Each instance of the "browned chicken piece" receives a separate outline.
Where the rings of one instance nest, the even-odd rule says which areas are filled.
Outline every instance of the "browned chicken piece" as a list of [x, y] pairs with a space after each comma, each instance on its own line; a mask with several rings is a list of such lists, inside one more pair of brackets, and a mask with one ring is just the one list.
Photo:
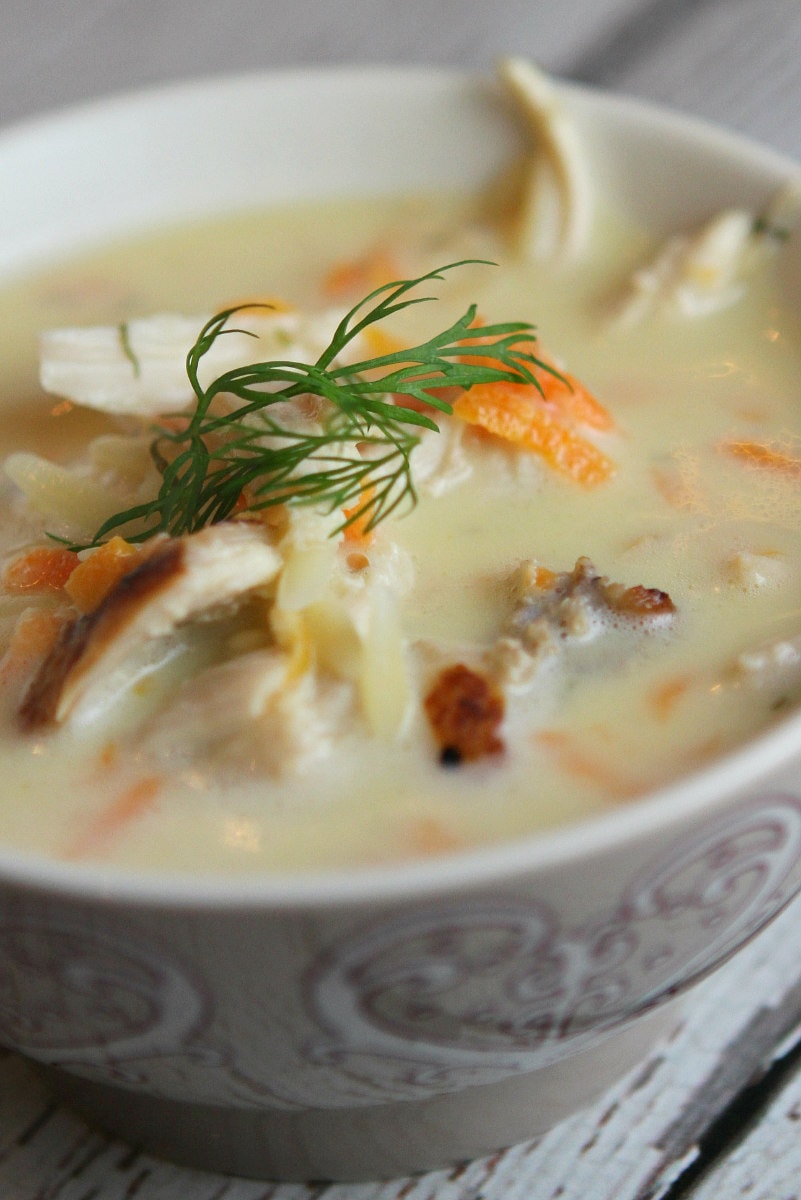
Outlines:
[[233, 522], [212, 526], [200, 532], [177, 539], [158, 539], [141, 563], [121, 579], [95, 610], [68, 623], [31, 683], [19, 711], [20, 726], [28, 731], [66, 720], [80, 709], [90, 709], [94, 692], [106, 694], [108, 676], [145, 644], [165, 637], [189, 619], [233, 603], [253, 589], [270, 581], [277, 574], [282, 560], [255, 525]]
[[445, 765], [450, 766], [500, 753], [505, 747], [497, 732], [503, 720], [505, 708], [503, 695], [494, 683], [484, 675], [460, 663], [446, 668], [440, 672], [425, 698], [424, 707], [430, 725], [440, 750], [440, 761]]
[[580, 557], [571, 572], [555, 573], [529, 562], [522, 565], [516, 581], [515, 606], [504, 633], [519, 637], [530, 652], [536, 650], [542, 642], [557, 638], [588, 638], [604, 627], [633, 623], [648, 627], [668, 625], [675, 615], [675, 605], [667, 593], [659, 589], [636, 585], [627, 587], [598, 574], [589, 558]]
[[[668, 627], [675, 616], [675, 606], [667, 592], [639, 585], [627, 587], [599, 575], [589, 559], [582, 556], [571, 571], [556, 573], [529, 560], [521, 564], [512, 582], [512, 612], [495, 643], [476, 655], [472, 666], [458, 660], [441, 666], [424, 699], [424, 710], [438, 746], [442, 765], [454, 765], [500, 753], [505, 748], [500, 732], [506, 713], [506, 702], [515, 692], [529, 694], [543, 682], [542, 668], [548, 663], [602, 670], [620, 661], [621, 639], [606, 634]], [[639, 644], [624, 636], [625, 644]]]
[[[610, 653], [616, 660], [625, 648], [620, 638], [607, 636], [614, 633], [646, 632], [669, 628], [675, 617], [675, 606], [667, 592], [638, 585], [628, 587], [599, 575], [588, 558], [580, 557], [571, 572], [554, 572], [529, 560], [520, 565], [512, 585], [512, 611], [499, 637], [486, 653], [485, 661], [491, 673], [507, 690], [527, 692], [536, 684], [541, 667], [547, 662], [556, 663], [567, 651], [573, 660], [579, 653], [585, 669], [592, 664], [600, 671], [610, 666]], [[624, 640], [630, 648], [634, 645], [628, 637]]]

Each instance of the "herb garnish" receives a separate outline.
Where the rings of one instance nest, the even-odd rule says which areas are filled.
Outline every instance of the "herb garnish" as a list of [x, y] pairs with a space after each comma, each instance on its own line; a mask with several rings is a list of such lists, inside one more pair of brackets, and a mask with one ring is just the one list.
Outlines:
[[[186, 367], [197, 405], [178, 430], [156, 425], [151, 451], [163, 479], [156, 498], [111, 516], [96, 532], [92, 547], [123, 526], [140, 525], [127, 539], [140, 542], [160, 532], [179, 536], [221, 521], [242, 510], [256, 511], [280, 503], [315, 503], [328, 512], [348, 509], [339, 530], [359, 519], [369, 531], [404, 502], [414, 505], [416, 497], [409, 458], [419, 439], [414, 429], [439, 430], [430, 409], [450, 414], [453, 407], [437, 394], [438, 389], [504, 380], [538, 385], [532, 367], [551, 369], [523, 348], [534, 336], [530, 323], [512, 322], [476, 327], [476, 305], [471, 305], [461, 318], [422, 344], [347, 365], [336, 365], [337, 358], [364, 329], [406, 308], [436, 298], [409, 294], [416, 288], [474, 260], [462, 260], [409, 279], [382, 285], [354, 306], [339, 323], [328, 346], [314, 364], [277, 360], [250, 364], [227, 371], [204, 388], [198, 380], [199, 365], [218, 337], [235, 330], [227, 323], [239, 311], [254, 305], [242, 305], [222, 311], [207, 322], [187, 356]], [[291, 428], [273, 411], [276, 404], [309, 395], [323, 399], [325, 412], [316, 432]], [[241, 403], [231, 411], [213, 412], [212, 403], [218, 395], [237, 397]], [[405, 396], [426, 406], [424, 413], [403, 403]]]

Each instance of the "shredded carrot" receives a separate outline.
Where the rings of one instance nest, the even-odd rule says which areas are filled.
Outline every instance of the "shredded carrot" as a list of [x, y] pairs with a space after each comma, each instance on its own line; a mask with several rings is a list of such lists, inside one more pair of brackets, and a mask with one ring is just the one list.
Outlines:
[[382, 248], [377, 248], [358, 258], [335, 264], [324, 277], [322, 287], [325, 294], [333, 298], [343, 298], [356, 293], [362, 295], [398, 278], [401, 273], [399, 266], [393, 257]]
[[566, 372], [560, 372], [561, 378], [541, 369], [535, 369], [534, 373], [543, 390], [546, 400], [556, 405], [563, 413], [568, 414], [577, 422], [599, 431], [611, 431], [614, 427], [614, 421], [608, 410], [572, 375]]
[[725, 748], [724, 740], [718, 733], [704, 740], [685, 749], [684, 760], [691, 766], [704, 765], [720, 755]]
[[410, 850], [416, 854], [427, 855], [434, 855], [460, 849], [464, 844], [462, 839], [442, 821], [435, 817], [418, 817], [413, 822], [409, 832]]
[[537, 733], [536, 740], [555, 757], [560, 767], [571, 775], [598, 788], [616, 798], [628, 798], [640, 794], [642, 790], [641, 784], [619, 773], [580, 744], [576, 737], [563, 730], [545, 729]]
[[[602, 404], [573, 376], [561, 371], [557, 375], [547, 368], [554, 365], [532, 339], [520, 341], [520, 352], [534, 354], [544, 366], [529, 367], [538, 384], [519, 384], [503, 381], [475, 385], [453, 401], [454, 413], [466, 422], [539, 455], [554, 468], [584, 486], [594, 486], [608, 480], [614, 472], [614, 465], [595, 445], [580, 434], [575, 427], [584, 426], [600, 431], [608, 431], [614, 428], [614, 420]], [[492, 339], [478, 335], [464, 340], [465, 347], [493, 344]], [[462, 361], [493, 365], [493, 360], [465, 354]]]
[[[561, 729], [544, 729], [535, 734], [535, 740], [553, 755], [561, 768], [578, 779], [595, 786], [614, 800], [634, 799], [646, 792], [656, 781], [645, 778], [637, 780], [617, 770], [610, 764], [603, 761], [580, 743], [577, 736]], [[725, 747], [720, 735], [713, 736], [697, 743], [684, 746], [676, 765], [683, 764], [689, 769], [706, 763], [720, 754]]]
[[58, 613], [32, 608], [23, 612], [17, 620], [5, 655], [0, 663], [0, 682], [5, 685], [18, 683], [27, 676], [32, 675], [51, 650], [62, 628], [65, 618]]
[[721, 448], [726, 452], [750, 465], [761, 468], [765, 468], [787, 474], [794, 478], [801, 478], [801, 457], [786, 452], [775, 448], [766, 443], [745, 440], [743, 441], [729, 441], [722, 444]]
[[[532, 390], [536, 396], [574, 422], [601, 431], [612, 431], [615, 423], [610, 413], [576, 377], [557, 367], [553, 359], [532, 338], [520, 342], [516, 348], [522, 353], [533, 355], [543, 366], [527, 364], [529, 369], [539, 385]], [[464, 340], [465, 347], [491, 344], [494, 339], [479, 336]], [[493, 363], [492, 359], [464, 355], [462, 361], [502, 366], [501, 362]]]
[[10, 592], [56, 592], [61, 591], [80, 560], [76, 553], [61, 547], [39, 546], [30, 550], [7, 565], [2, 580], [4, 588]]
[[678, 675], [669, 678], [653, 689], [649, 697], [649, 701], [657, 717], [663, 720], [668, 718], [681, 698], [687, 691], [690, 685], [690, 678], [685, 675]]
[[126, 788], [113, 799], [110, 804], [94, 816], [66, 850], [66, 858], [80, 858], [100, 852], [111, 839], [153, 808], [156, 799], [163, 785], [163, 781], [158, 775], [145, 776]]
[[534, 386], [502, 382], [473, 385], [454, 402], [454, 414], [470, 424], [475, 425], [494, 435], [538, 454], [553, 467], [576, 482], [590, 487], [607, 481], [614, 472], [613, 463], [596, 446], [565, 424], [546, 407]]
[[66, 592], [77, 608], [83, 612], [94, 611], [122, 577], [135, 567], [139, 559], [138, 548], [116, 535], [78, 564], [70, 575], [65, 587]]

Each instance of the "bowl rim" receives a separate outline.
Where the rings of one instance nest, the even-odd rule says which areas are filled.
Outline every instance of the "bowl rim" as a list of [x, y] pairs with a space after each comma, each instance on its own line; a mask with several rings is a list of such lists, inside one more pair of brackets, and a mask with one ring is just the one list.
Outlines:
[[[0, 846], [0, 886], [20, 885], [33, 890], [113, 904], [223, 909], [260, 907], [299, 909], [382, 902], [409, 896], [421, 897], [471, 890], [591, 857], [689, 819], [702, 818], [709, 801], [724, 803], [726, 797], [743, 795], [769, 772], [775, 774], [801, 753], [801, 711], [792, 711], [775, 724], [743, 742], [712, 763], [607, 812], [590, 815], [574, 823], [436, 857], [380, 865], [264, 874], [248, 870], [241, 874], [192, 871], [170, 873], [91, 863], [67, 863], [31, 852]], [[462, 88], [495, 89], [494, 81], [473, 70], [429, 65], [331, 65], [214, 74], [124, 90], [32, 115], [0, 127], [0, 155], [15, 142], [123, 115], [138, 107], [187, 102], [210, 89], [219, 94], [280, 86], [304, 89], [344, 85], [364, 89], [426, 87], [432, 94]], [[801, 183], [801, 166], [779, 151], [698, 117], [638, 98], [556, 78], [554, 84], [562, 95], [587, 98], [605, 121], [669, 135], [728, 158], [736, 168], [770, 176], [771, 187], [779, 179]]]
[[[494, 75], [474, 69], [444, 64], [383, 62], [379, 59], [361, 63], [330, 63], [209, 72], [105, 91], [86, 99], [55, 105], [0, 123], [0, 143], [83, 121], [103, 120], [136, 105], [158, 106], [173, 99], [216, 92], [220, 93], [272, 86], [314, 87], [347, 85], [372, 88], [390, 83], [394, 86], [416, 82], [430, 88], [476, 87], [497, 93], [501, 90]], [[706, 118], [633, 93], [612, 90], [546, 72], [549, 81], [560, 94], [582, 96], [624, 119], [646, 120], [649, 124], [669, 128], [739, 156], [745, 154], [766, 166], [801, 178], [801, 164], [784, 152]]]

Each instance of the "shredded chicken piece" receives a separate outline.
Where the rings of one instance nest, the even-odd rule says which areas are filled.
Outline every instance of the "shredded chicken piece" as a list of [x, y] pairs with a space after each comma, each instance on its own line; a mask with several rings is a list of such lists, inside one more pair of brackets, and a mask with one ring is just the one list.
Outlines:
[[[188, 408], [195, 398], [186, 372], [186, 358], [208, 317], [159, 314], [117, 326], [56, 329], [43, 334], [40, 343], [40, 379], [45, 390], [84, 406], [119, 415], [132, 415], [147, 418]], [[207, 382], [234, 367], [272, 358], [312, 361], [325, 349], [342, 314], [329, 312], [308, 316], [292, 312], [276, 312], [254, 308], [235, 314], [229, 333], [216, 339], [203, 359], [200, 370], [201, 382]]]
[[216, 665], [186, 683], [176, 698], [144, 732], [143, 741], [148, 750], [173, 765], [184, 758], [188, 763], [212, 759], [217, 767], [226, 766], [236, 775], [255, 768], [276, 775], [297, 774], [330, 753], [353, 717], [353, 688], [312, 671], [296, 672], [291, 656], [276, 648], [261, 648]]
[[615, 323], [622, 327], [634, 325], [656, 313], [685, 318], [697, 318], [725, 309], [737, 301], [744, 292], [746, 276], [754, 266], [775, 250], [801, 212], [801, 190], [793, 183], [779, 190], [765, 214], [759, 219], [744, 209], [725, 209], [695, 231], [670, 238], [653, 259], [635, 272], [615, 315]]
[[108, 696], [107, 676], [144, 644], [167, 636], [187, 620], [231, 603], [276, 577], [282, 558], [265, 540], [258, 526], [236, 522], [214, 526], [179, 539], [156, 539], [140, 565], [123, 577], [95, 610], [67, 624], [33, 681], [18, 714], [23, 729], [31, 730], [72, 717], [95, 713], [98, 696]]
[[724, 576], [731, 585], [748, 592], [767, 590], [779, 586], [787, 577], [789, 570], [786, 560], [781, 555], [744, 551], [738, 551], [723, 565]]
[[510, 632], [518, 632], [537, 620], [545, 620], [558, 632], [573, 636], [582, 636], [595, 631], [599, 620], [605, 623], [610, 616], [620, 616], [636, 620], [671, 619], [676, 610], [667, 592], [658, 589], [636, 585], [628, 587], [598, 574], [589, 558], [580, 556], [571, 572], [554, 573], [529, 560], [521, 564], [514, 582], [516, 607], [509, 624]]
[[[667, 592], [641, 585], [627, 586], [599, 575], [588, 557], [579, 558], [573, 570], [557, 573], [529, 560], [521, 563], [510, 583], [511, 612], [497, 638], [487, 647], [420, 639], [413, 648], [419, 675], [430, 684], [423, 686], [424, 708], [445, 764], [466, 761], [499, 752], [504, 747], [498, 731], [504, 720], [518, 734], [523, 727], [527, 730], [550, 709], [570, 671], [614, 669], [624, 657], [641, 643], [636, 635], [669, 628], [676, 617], [676, 607]], [[526, 697], [520, 706], [514, 697]]]
[[547, 77], [531, 63], [517, 58], [508, 58], [500, 64], [500, 77], [517, 103], [528, 126], [533, 145], [518, 224], [520, 249], [527, 258], [570, 261], [579, 257], [587, 244], [592, 220], [592, 191], [586, 159], [575, 127]]
[[503, 695], [491, 679], [459, 662], [441, 671], [425, 697], [424, 706], [429, 723], [440, 750], [440, 761], [445, 765], [456, 765], [464, 761], [472, 761], [502, 752], [505, 746], [498, 732], [504, 717], [505, 707]]
[[418, 446], [413, 450], [412, 462], [415, 482], [421, 492], [436, 497], [441, 495], [465, 481], [472, 473], [473, 467], [464, 445], [464, 438], [468, 427], [465, 422], [452, 420], [439, 416], [439, 432], [422, 431]]
[[735, 682], [759, 688], [798, 688], [801, 684], [801, 635], [792, 638], [780, 639], [741, 653], [737, 657], [733, 669], [733, 677]]

